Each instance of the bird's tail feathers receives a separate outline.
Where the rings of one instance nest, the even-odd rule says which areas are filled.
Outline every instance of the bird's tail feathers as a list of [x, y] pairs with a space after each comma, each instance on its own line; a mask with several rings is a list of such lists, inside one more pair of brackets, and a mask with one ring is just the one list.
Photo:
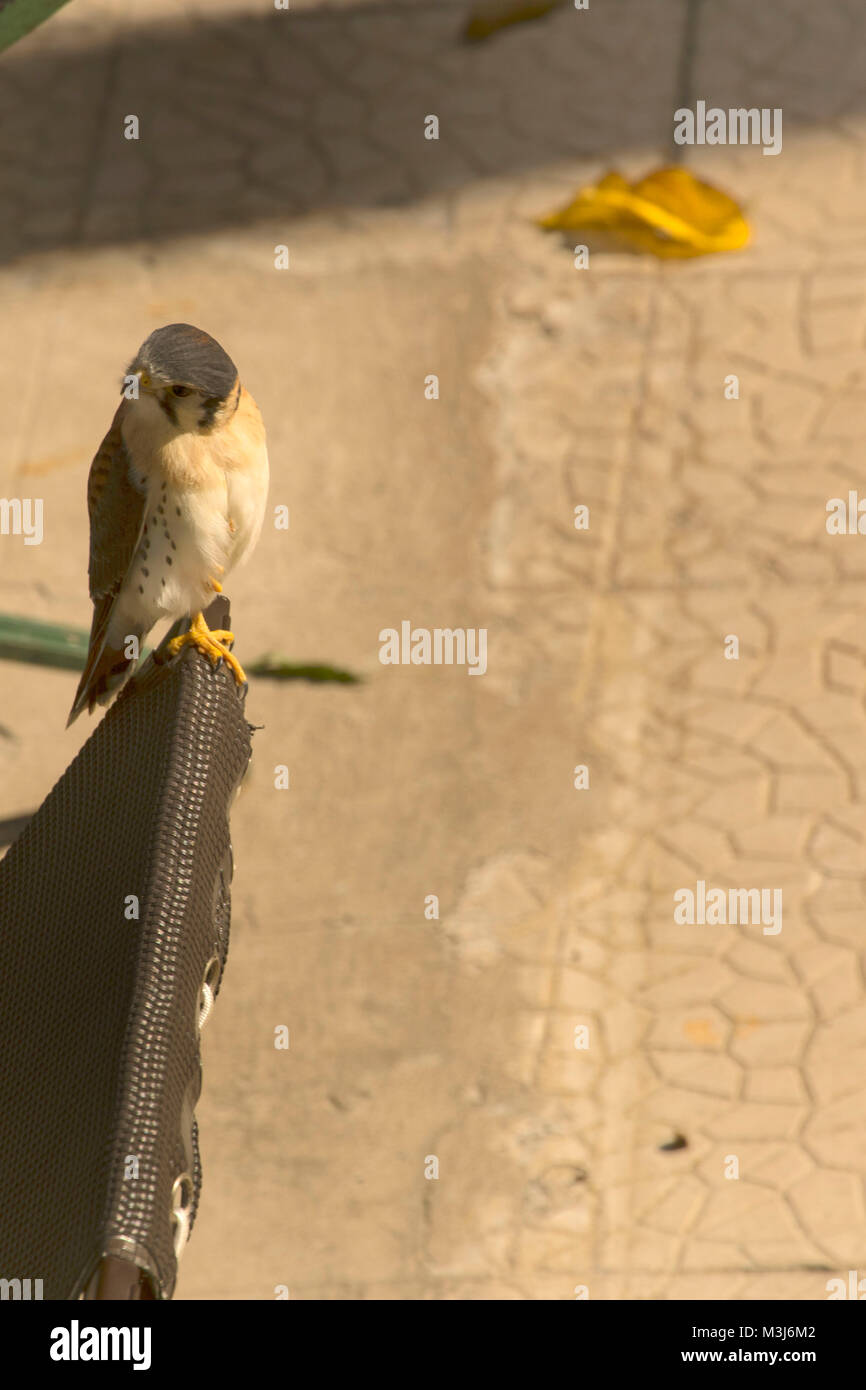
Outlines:
[[[137, 663], [137, 658], [127, 657], [123, 648], [115, 648], [105, 641], [91, 647], [87, 664], [81, 678], [67, 723], [67, 729], [85, 708], [91, 713], [98, 704], [106, 704], [125, 681]], [[142, 632], [134, 634], [140, 641]]]

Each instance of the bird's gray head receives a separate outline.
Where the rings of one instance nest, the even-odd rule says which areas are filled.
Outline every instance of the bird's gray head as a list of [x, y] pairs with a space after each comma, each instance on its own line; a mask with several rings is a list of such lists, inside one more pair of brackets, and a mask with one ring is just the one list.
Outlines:
[[127, 377], [138, 375], [141, 392], [155, 400], [168, 420], [179, 430], [207, 432], [225, 423], [236, 410], [240, 394], [238, 372], [232, 360], [216, 340], [202, 330], [188, 324], [176, 323], [155, 330], [145, 341], [127, 370]]

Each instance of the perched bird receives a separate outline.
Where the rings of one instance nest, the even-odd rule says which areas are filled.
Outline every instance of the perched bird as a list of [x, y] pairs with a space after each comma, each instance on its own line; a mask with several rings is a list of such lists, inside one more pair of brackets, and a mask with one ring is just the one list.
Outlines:
[[158, 620], [191, 615], [191, 628], [168, 645], [171, 655], [191, 643], [214, 663], [224, 660], [240, 685], [246, 676], [229, 648], [233, 633], [208, 629], [201, 612], [222, 588], [221, 580], [255, 547], [263, 522], [269, 474], [264, 426], [254, 400], [240, 383], [236, 367], [221, 346], [207, 333], [188, 324], [172, 324], [155, 330], [142, 345], [125, 375], [123, 399], [91, 466], [88, 483], [90, 530], [90, 593], [94, 608], [88, 656], [66, 727], [84, 710], [106, 703], [135, 666], [142, 640]]

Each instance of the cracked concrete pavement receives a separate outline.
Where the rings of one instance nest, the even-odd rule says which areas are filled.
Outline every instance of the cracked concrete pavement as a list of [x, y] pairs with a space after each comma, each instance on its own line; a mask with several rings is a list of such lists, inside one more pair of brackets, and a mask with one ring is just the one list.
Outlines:
[[[226, 343], [269, 427], [273, 502], [290, 505], [291, 530], [266, 529], [257, 555], [229, 587], [241, 659], [270, 650], [350, 668], [365, 679], [355, 688], [253, 683], [247, 709], [257, 725], [253, 766], [234, 812], [233, 942], [220, 999], [204, 1037], [202, 1206], [180, 1270], [178, 1298], [272, 1298], [278, 1284], [300, 1299], [571, 1299], [582, 1285], [592, 1298], [826, 1298], [827, 1279], [865, 1270], [866, 1003], [864, 999], [866, 560], [859, 538], [826, 533], [825, 503], [858, 487], [865, 402], [866, 21], [851, 3], [784, 0], [767, 13], [742, 0], [701, 8], [689, 90], [709, 104], [782, 107], [785, 145], [776, 159], [753, 147], [688, 149], [686, 164], [745, 203], [755, 242], [740, 255], [675, 264], [600, 253], [578, 272], [567, 245], [531, 224], [609, 166], [634, 175], [670, 158], [684, 13], [674, 0], [562, 9], [477, 47], [458, 43], [464, 4], [293, 3], [287, 15], [241, 0], [191, 4], [77, 0], [0, 60], [0, 384], [5, 422], [1, 494], [45, 499], [44, 544], [0, 536], [3, 610], [87, 626], [85, 476], [131, 352], [157, 323], [187, 318]], [[1, 753], [4, 817], [36, 807], [87, 735], [85, 722], [63, 732], [74, 676], [4, 663]], [[488, 672], [380, 665], [378, 633], [403, 622], [488, 629]], [[784, 927], [677, 924], [673, 893], [697, 884], [783, 889]], [[126, 114], [140, 116], [140, 140], [122, 139]], [[422, 139], [429, 112], [440, 116], [440, 141]], [[290, 1027], [289, 1052], [272, 1047], [275, 1025]], [[273, 767], [286, 763], [292, 788], [275, 791]], [[290, 270], [274, 270], [276, 244], [290, 247]], [[590, 507], [589, 530], [574, 530], [575, 505]], [[439, 376], [440, 399], [424, 399], [427, 374]], [[574, 789], [575, 765], [589, 767], [589, 789]]]

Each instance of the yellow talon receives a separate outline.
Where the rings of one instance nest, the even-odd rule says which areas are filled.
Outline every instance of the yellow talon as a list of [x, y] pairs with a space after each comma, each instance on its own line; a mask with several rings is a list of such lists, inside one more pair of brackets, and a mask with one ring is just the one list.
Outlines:
[[221, 583], [215, 579], [211, 579], [210, 582], [211, 586], [216, 593], [222, 593], [223, 589]]
[[238, 685], [246, 683], [246, 677], [242, 667], [229, 649], [229, 644], [234, 642], [234, 634], [227, 630], [212, 630], [208, 628], [202, 613], [193, 615], [190, 630], [172, 639], [168, 646], [169, 655], [173, 657], [185, 646], [192, 645], [212, 662], [215, 667], [221, 659], [230, 668]]

